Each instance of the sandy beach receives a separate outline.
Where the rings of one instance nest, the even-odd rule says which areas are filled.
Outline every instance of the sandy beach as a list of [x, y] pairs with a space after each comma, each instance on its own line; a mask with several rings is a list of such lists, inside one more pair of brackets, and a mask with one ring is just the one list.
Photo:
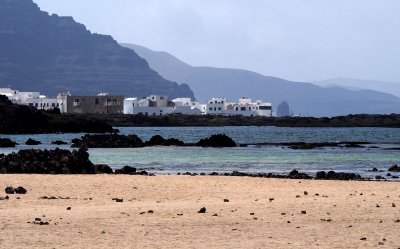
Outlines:
[[[290, 180], [201, 176], [149, 176], [83, 175], [78, 176], [66, 175], [53, 176], [47, 175], [0, 175], [1, 198], [6, 196], [4, 188], [8, 186], [24, 186], [29, 192], [25, 195], [9, 195], [10, 200], [0, 200], [0, 248], [378, 248], [400, 248], [400, 183], [388, 182], [350, 182]], [[34, 224], [35, 218], [47, 220], [49, 225]], [[206, 214], [197, 213], [201, 207], [206, 207]], [[122, 198], [124, 202], [117, 202], [112, 198]], [[43, 199], [44, 196], [57, 199]]]

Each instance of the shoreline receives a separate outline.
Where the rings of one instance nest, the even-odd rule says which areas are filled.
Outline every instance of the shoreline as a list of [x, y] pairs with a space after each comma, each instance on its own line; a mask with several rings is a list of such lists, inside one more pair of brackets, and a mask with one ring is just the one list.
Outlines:
[[[44, 248], [145, 248], [296, 248], [375, 248], [380, 245], [384, 248], [398, 248], [400, 244], [398, 234], [400, 214], [400, 184], [393, 182], [355, 181], [326, 181], [237, 177], [150, 176], [106, 175], [0, 175], [1, 197], [6, 186], [24, 186], [28, 191], [26, 195], [9, 195], [10, 199], [0, 201], [0, 227], [2, 234], [0, 241], [0, 247], [9, 248], [39, 247]], [[50, 225], [34, 225], [35, 218], [46, 219]], [[203, 206], [207, 209], [205, 213], [198, 213]], [[115, 198], [123, 200], [116, 203]]]

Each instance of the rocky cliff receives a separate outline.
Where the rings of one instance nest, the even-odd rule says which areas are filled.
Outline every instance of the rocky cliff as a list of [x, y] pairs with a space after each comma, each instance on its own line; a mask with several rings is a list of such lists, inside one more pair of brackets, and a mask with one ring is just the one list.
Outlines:
[[141, 97], [153, 94], [163, 94], [173, 97], [194, 97], [193, 93], [187, 85], [182, 85], [166, 80], [148, 66], [147, 62], [131, 50], [120, 46], [111, 36], [94, 34], [87, 30], [85, 26], [74, 21], [72, 17], [59, 17], [40, 10], [38, 6], [31, 0], [0, 0], [0, 86], [7, 86], [26, 91], [40, 91], [48, 95], [54, 95], [63, 91], [70, 91], [74, 94], [84, 95], [105, 92]]

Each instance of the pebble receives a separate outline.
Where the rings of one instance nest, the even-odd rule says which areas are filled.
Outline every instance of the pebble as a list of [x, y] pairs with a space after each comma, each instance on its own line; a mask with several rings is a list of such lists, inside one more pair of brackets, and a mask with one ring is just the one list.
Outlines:
[[206, 213], [206, 208], [204, 207], [202, 208], [197, 212], [200, 213]]
[[224, 202], [229, 202], [229, 199], [224, 199]]
[[396, 207], [396, 204], [394, 203], [392, 203], [392, 207]]
[[66, 210], [71, 210], [71, 207], [67, 207]]
[[123, 202], [123, 199], [121, 198], [113, 198], [112, 200], [116, 202]]
[[148, 212], [149, 214], [153, 214], [155, 212], [153, 210], [149, 210]]
[[308, 195], [308, 192], [306, 191], [304, 191], [304, 195]]
[[364, 237], [359, 240], [365, 241], [368, 239]]
[[307, 212], [303, 210], [302, 212], [301, 210], [301, 214], [307, 214]]
[[275, 200], [274, 198], [269, 198], [270, 203], [271, 202]]

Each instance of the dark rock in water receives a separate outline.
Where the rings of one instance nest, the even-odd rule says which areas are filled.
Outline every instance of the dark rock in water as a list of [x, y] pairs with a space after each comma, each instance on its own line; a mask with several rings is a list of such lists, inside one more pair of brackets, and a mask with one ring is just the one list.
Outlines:
[[206, 208], [204, 207], [202, 208], [197, 212], [200, 213], [206, 213]]
[[330, 171], [327, 173], [323, 171], [317, 172], [315, 179], [320, 180], [360, 180], [362, 179], [361, 176], [354, 173], [347, 173], [339, 172], [337, 173], [333, 171]]
[[376, 178], [374, 179], [379, 180], [384, 180], [385, 178], [379, 175], [378, 175], [374, 177]]
[[137, 148], [145, 146], [142, 141], [138, 136], [134, 135], [127, 135], [129, 136], [114, 134], [107, 134], [103, 135], [86, 135], [78, 139], [72, 139], [72, 147], [78, 147], [85, 146], [88, 148]]
[[370, 171], [374, 172], [378, 172], [378, 169], [375, 167]]
[[217, 135], [213, 135], [210, 137], [205, 139], [201, 139], [198, 143], [196, 143], [197, 146], [206, 147], [235, 147], [237, 146], [235, 140], [234, 142], [231, 138], [224, 134], [219, 134]]
[[26, 194], [27, 192], [27, 190], [23, 187], [19, 186], [19, 187], [14, 189], [15, 193], [18, 194]]
[[0, 159], [0, 173], [21, 174], [87, 174], [110, 173], [113, 171], [108, 167], [96, 167], [89, 159], [89, 155], [84, 147], [77, 150], [72, 151], [57, 149], [53, 150], [21, 150], [17, 153], [12, 153]]
[[145, 143], [146, 146], [183, 146], [184, 144], [184, 142], [174, 138], [167, 139], [167, 140], [163, 138], [163, 137], [159, 135], [154, 135], [150, 140]]
[[118, 174], [136, 174], [136, 170], [137, 172], [136, 168], [129, 166], [125, 166], [121, 169], [119, 169], [115, 170], [115, 173]]
[[5, 188], [5, 193], [8, 194], [14, 194], [15, 193], [15, 189], [12, 187], [10, 186]]
[[66, 145], [69, 143], [59, 140], [54, 141], [50, 142], [55, 145]]
[[400, 168], [397, 164], [392, 166], [389, 168], [389, 171], [394, 172], [400, 172]]
[[35, 145], [39, 145], [42, 143], [39, 141], [37, 141], [33, 139], [29, 138], [25, 143], [26, 145], [37, 146]]
[[0, 138], [0, 148], [9, 148], [14, 147], [18, 144], [17, 143], [11, 140], [12, 139], [4, 138]]

